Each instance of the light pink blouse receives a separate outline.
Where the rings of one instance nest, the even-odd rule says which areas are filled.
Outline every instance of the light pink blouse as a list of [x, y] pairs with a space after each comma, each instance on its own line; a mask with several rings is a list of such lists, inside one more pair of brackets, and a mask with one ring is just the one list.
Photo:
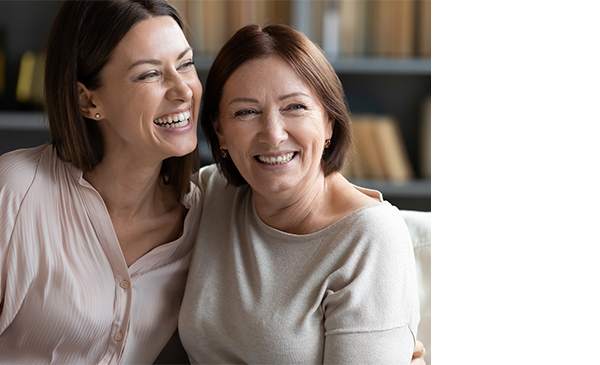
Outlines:
[[175, 241], [159, 246], [139, 259], [128, 268], [122, 253], [107, 210], [101, 196], [82, 176], [82, 172], [57, 158], [52, 146], [46, 145], [35, 148], [20, 150], [0, 156], [0, 363], [55, 364], [133, 364], [152, 363], [175, 331], [200, 211], [200, 191], [194, 184], [184, 203], [189, 210], [185, 219], [183, 236]]

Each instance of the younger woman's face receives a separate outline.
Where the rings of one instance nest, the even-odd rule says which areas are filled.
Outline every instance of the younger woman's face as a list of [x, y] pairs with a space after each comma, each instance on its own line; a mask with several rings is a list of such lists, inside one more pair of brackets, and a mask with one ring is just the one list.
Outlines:
[[130, 30], [114, 50], [110, 60], [100, 74], [101, 86], [92, 92], [95, 98], [91, 101], [97, 105], [101, 117], [99, 123], [104, 137], [105, 153], [117, 153], [121, 156], [132, 156], [160, 161], [172, 156], [182, 156], [193, 151], [197, 145], [196, 128], [202, 90], [192, 59], [193, 53], [181, 29], [171, 16], [158, 16], [141, 21]]

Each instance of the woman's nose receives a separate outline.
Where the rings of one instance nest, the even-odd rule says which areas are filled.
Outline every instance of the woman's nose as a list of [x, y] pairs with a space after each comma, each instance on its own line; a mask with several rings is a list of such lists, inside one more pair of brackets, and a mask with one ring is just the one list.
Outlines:
[[167, 97], [171, 100], [177, 100], [186, 102], [192, 99], [193, 93], [192, 89], [185, 78], [179, 74], [175, 74], [172, 78], [171, 84], [169, 88], [167, 93]]
[[261, 116], [261, 129], [258, 137], [260, 142], [268, 144], [271, 147], [276, 147], [283, 141], [287, 140], [288, 136], [286, 129], [285, 122], [281, 116], [277, 111], [272, 111], [268, 112], [264, 111]]

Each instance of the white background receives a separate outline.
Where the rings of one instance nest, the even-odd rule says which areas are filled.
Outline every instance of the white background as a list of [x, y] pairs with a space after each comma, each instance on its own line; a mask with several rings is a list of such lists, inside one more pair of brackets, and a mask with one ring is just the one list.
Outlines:
[[600, 5], [595, 1], [470, 1], [438, 0], [432, 6], [432, 232], [433, 237], [432, 330], [432, 364], [600, 364], [600, 212]]

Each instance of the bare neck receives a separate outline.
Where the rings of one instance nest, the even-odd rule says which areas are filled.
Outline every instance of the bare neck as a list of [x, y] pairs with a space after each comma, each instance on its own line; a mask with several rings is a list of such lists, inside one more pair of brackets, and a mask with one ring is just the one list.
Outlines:
[[378, 202], [379, 201], [367, 196], [357, 190], [339, 173], [334, 173], [326, 177], [321, 177], [300, 192], [292, 193], [284, 197], [278, 197], [259, 195], [255, 190], [253, 196], [257, 213], [263, 222], [276, 229], [293, 234], [307, 234], [316, 232], [325, 228], [361, 207]]
[[136, 215], [151, 215], [155, 212], [164, 211], [165, 207], [177, 201], [171, 188], [160, 181], [159, 175], [161, 164], [143, 166], [130, 164], [124, 161], [104, 159], [95, 169], [88, 173], [84, 173], [84, 178], [99, 192], [112, 216], [130, 217]]

